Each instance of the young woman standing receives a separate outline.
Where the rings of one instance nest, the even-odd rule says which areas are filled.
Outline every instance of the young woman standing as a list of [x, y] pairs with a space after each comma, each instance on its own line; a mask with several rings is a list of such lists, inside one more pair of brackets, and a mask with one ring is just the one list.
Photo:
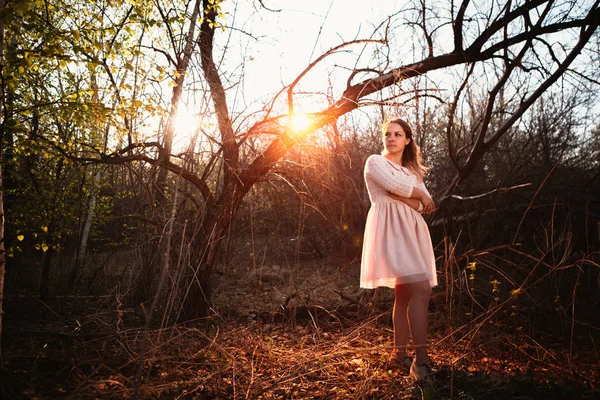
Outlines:
[[[422, 180], [428, 168], [422, 166], [420, 150], [413, 140], [413, 133], [409, 124], [400, 118], [387, 120], [382, 126], [384, 151], [381, 155], [371, 155], [366, 162], [364, 175], [371, 204], [366, 223], [363, 246], [360, 286], [364, 288], [390, 287], [394, 289], [395, 298], [393, 311], [394, 343], [391, 364], [408, 372], [414, 378], [418, 380], [430, 374], [431, 370], [427, 349], [427, 331], [428, 311], [431, 288], [437, 285], [434, 253], [428, 228], [420, 213], [431, 213], [436, 207]], [[415, 353], [414, 359], [407, 354], [409, 332], [412, 337]]]

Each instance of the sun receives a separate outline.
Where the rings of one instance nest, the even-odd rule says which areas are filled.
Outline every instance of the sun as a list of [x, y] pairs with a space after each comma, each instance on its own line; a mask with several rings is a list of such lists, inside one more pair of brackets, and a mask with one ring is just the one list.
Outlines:
[[198, 117], [192, 113], [187, 110], [179, 110], [174, 120], [173, 125], [174, 135], [180, 138], [184, 138], [189, 139], [193, 136], [197, 129]]
[[312, 124], [312, 120], [308, 115], [304, 114], [294, 114], [289, 117], [288, 125], [295, 134], [304, 134], [310, 128]]

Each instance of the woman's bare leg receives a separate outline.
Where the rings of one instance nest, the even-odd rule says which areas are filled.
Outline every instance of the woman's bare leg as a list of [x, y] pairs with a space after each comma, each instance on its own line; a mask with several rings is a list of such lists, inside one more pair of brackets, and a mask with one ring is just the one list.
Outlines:
[[429, 363], [429, 359], [427, 351], [427, 336], [428, 314], [429, 303], [430, 299], [431, 287], [429, 281], [422, 281], [407, 284], [405, 285], [410, 294], [410, 300], [408, 308], [408, 317], [412, 339], [415, 348], [416, 364], [420, 364]]
[[394, 338], [393, 342], [394, 346], [394, 352], [399, 357], [404, 357], [408, 355], [406, 349], [409, 335], [408, 306], [410, 299], [410, 293], [408, 289], [405, 285], [396, 285], [394, 289], [395, 299], [394, 298], [393, 316]]

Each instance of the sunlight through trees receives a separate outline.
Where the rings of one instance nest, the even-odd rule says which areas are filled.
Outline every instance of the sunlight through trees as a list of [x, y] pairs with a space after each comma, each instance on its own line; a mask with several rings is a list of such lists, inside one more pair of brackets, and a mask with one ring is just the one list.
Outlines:
[[[381, 151], [380, 122], [396, 114], [413, 122], [419, 145], [432, 169], [427, 179], [439, 210], [430, 220], [441, 281], [439, 307], [449, 328], [490, 322], [511, 332], [528, 325], [532, 332], [543, 325], [523, 297], [554, 299], [539, 306], [562, 331], [572, 353], [574, 340], [596, 340], [586, 331], [590, 308], [577, 302], [584, 293], [598, 303], [598, 167], [600, 151], [598, 85], [600, 78], [598, 49], [600, 10], [597, 1], [522, 0], [509, 2], [470, 1], [312, 2], [195, 0], [153, 1], [0, 0], [1, 131], [0, 142], [0, 312], [7, 297], [17, 309], [23, 295], [47, 304], [74, 296], [96, 296], [117, 311], [119, 335], [124, 306], [134, 310], [145, 329], [143, 344], [136, 342], [132, 382], [139, 386], [151, 351], [149, 330], [188, 321], [212, 321], [234, 306], [221, 297], [228, 277], [235, 276], [262, 296], [272, 296], [262, 288], [268, 279], [282, 284], [280, 275], [261, 273], [276, 264], [298, 272], [307, 260], [330, 260], [350, 268], [360, 255], [364, 220], [369, 206], [362, 175], [365, 158]], [[364, 318], [366, 307], [377, 307], [376, 297], [354, 292], [350, 281], [334, 289]], [[279, 312], [316, 311], [309, 295], [285, 291]], [[244, 295], [229, 286], [230, 297], [242, 302]], [[471, 281], [467, 265], [478, 265]], [[526, 296], [510, 296], [519, 287]]]

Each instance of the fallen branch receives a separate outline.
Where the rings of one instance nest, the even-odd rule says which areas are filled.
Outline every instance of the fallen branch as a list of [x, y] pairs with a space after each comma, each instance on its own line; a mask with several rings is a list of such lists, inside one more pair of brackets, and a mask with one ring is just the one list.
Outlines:
[[482, 194], [470, 196], [465, 197], [457, 195], [452, 195], [449, 197], [462, 201], [479, 199], [493, 194], [496, 193], [504, 193], [509, 191], [515, 189], [531, 186], [533, 184], [529, 183], [524, 183], [526, 184], [522, 184], [509, 187], [505, 188], [497, 188], [491, 191]]

